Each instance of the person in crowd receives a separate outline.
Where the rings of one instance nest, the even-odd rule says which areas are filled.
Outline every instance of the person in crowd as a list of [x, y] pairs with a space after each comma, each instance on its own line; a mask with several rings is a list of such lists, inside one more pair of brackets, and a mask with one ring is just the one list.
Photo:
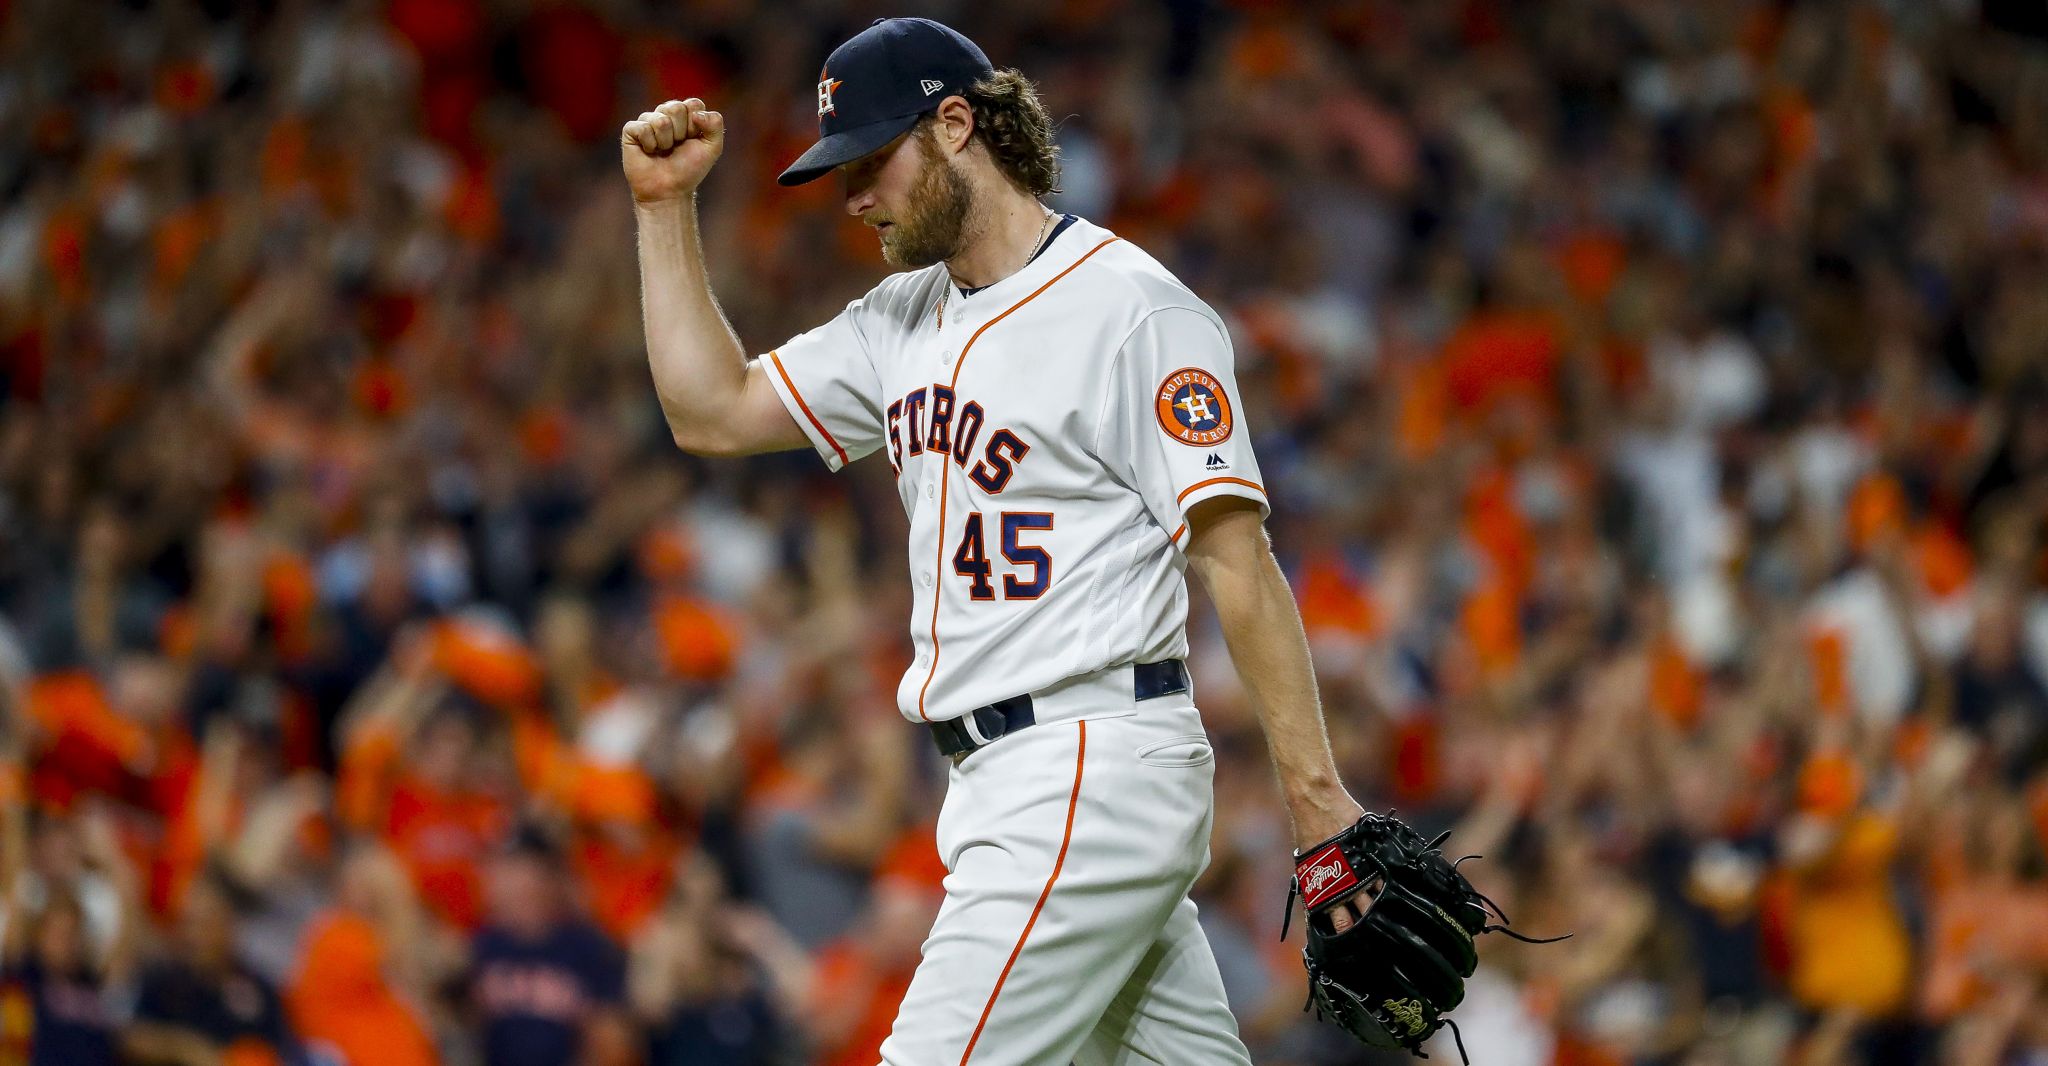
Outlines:
[[792, 1052], [785, 1019], [806, 1006], [812, 974], [811, 960], [783, 929], [759, 909], [735, 903], [726, 891], [723, 878], [708, 856], [697, 855], [672, 891], [668, 903], [633, 947], [629, 983], [631, 1006], [647, 1030], [651, 1066], [761, 1066], [783, 1060]]
[[[132, 978], [144, 933], [139, 881], [120, 841], [109, 810], [99, 806], [70, 818], [83, 845], [84, 869], [104, 879], [119, 903], [114, 928], [104, 941], [97, 940], [80, 893], [87, 883], [82, 878], [31, 880], [23, 867], [27, 845], [26, 808], [18, 796], [0, 806], [0, 867], [8, 887], [5, 933], [0, 935], [0, 998], [18, 997], [28, 1005], [25, 1060], [29, 1066], [113, 1066], [120, 1061], [118, 997]], [[46, 838], [61, 831], [53, 827], [44, 828]]]
[[158, 1066], [280, 1066], [291, 1061], [296, 1046], [277, 990], [236, 957], [235, 940], [237, 920], [235, 892], [221, 875], [209, 872], [194, 880], [185, 892], [173, 950], [143, 969], [138, 979], [134, 1019], [121, 1030], [122, 1051], [128, 1060]]
[[491, 859], [487, 873], [488, 917], [473, 937], [467, 978], [468, 1002], [480, 1028], [484, 1059], [493, 1066], [565, 1066], [586, 1061], [613, 1061], [632, 1045], [625, 1019], [626, 964], [620, 948], [577, 912], [567, 891], [561, 858], [547, 842], [528, 832]]
[[333, 905], [313, 919], [301, 946], [299, 968], [287, 990], [286, 1002], [295, 1028], [312, 1055], [338, 1066], [437, 1066], [441, 1059], [429, 1027], [425, 996], [432, 976], [420, 964], [424, 921], [405, 872], [393, 856], [376, 843], [367, 841], [356, 844], [342, 861]]

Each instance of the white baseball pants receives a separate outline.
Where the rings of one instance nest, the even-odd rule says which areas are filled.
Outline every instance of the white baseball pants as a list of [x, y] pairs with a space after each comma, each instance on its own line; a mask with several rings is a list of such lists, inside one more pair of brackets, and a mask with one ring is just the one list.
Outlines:
[[952, 768], [936, 834], [947, 869], [946, 896], [882, 1053], [885, 1066], [1100, 1066], [1153, 1063], [1175, 1066], [1250, 1066], [1188, 888], [1206, 865], [1213, 810], [1213, 753], [1187, 693], [1134, 702], [1128, 667], [1069, 682], [1034, 700], [1035, 724], [970, 754]]

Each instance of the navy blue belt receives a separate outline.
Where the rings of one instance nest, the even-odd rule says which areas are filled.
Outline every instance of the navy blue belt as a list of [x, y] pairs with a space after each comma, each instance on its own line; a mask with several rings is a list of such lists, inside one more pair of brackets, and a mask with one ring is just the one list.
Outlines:
[[[1014, 733], [1035, 723], [1031, 697], [1025, 693], [974, 710], [961, 718], [928, 723], [941, 754], [949, 757], [966, 755], [1007, 734]], [[1141, 701], [1189, 691], [1185, 663], [1177, 658], [1158, 662], [1133, 665], [1133, 698]], [[966, 719], [973, 719], [974, 730], [968, 727]], [[976, 729], [983, 739], [975, 738]]]

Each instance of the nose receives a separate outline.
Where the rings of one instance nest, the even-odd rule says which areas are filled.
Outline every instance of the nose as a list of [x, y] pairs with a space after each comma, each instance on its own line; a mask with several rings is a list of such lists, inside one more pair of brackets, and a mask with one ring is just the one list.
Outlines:
[[845, 208], [848, 214], [855, 217], [862, 216], [874, 207], [875, 199], [870, 188], [865, 186], [855, 187], [849, 182], [845, 200]]
[[876, 176], [864, 160], [856, 164], [842, 167], [838, 173], [844, 195], [847, 214], [858, 217], [874, 209], [878, 201], [874, 194]]

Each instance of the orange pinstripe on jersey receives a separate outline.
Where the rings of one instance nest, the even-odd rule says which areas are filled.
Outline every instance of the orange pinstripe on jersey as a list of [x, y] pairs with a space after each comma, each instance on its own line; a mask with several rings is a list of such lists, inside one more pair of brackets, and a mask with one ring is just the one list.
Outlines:
[[812, 411], [782, 366], [777, 351], [771, 351], [768, 356], [774, 367], [804, 415], [831, 446], [838, 456], [842, 466], [850, 462], [847, 452], [841, 446]]
[[[1265, 495], [1263, 487], [1250, 480], [1233, 477], [1218, 477], [1199, 482], [1182, 491], [1177, 498], [1177, 503], [1183, 500], [1189, 495], [1207, 486], [1220, 483], [1232, 483], [1247, 486]], [[1170, 542], [1177, 543], [1189, 527], [1184, 521], [1170, 536]]]
[[1078, 721], [1079, 733], [1074, 781], [1070, 797], [1063, 838], [1053, 869], [1010, 955], [998, 977], [960, 1060], [961, 1066], [965, 1066], [984, 1028], [998, 996], [1021, 952], [1060, 874], [1070, 845], [1085, 761], [1087, 720]]
[[1211, 485], [1226, 483], [1242, 485], [1253, 489], [1263, 496], [1265, 492], [1262, 486], [1255, 482], [1241, 478], [1225, 476], [1207, 479], [1190, 486], [1181, 492], [1176, 499], [1177, 503], [1185, 500], [1187, 496], [1201, 489]]

